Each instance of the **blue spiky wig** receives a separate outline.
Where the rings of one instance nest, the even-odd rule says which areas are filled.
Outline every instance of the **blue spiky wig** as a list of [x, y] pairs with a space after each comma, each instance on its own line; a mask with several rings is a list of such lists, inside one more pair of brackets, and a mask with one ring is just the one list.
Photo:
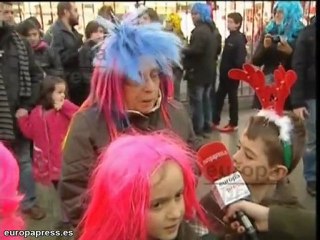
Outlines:
[[304, 27], [303, 23], [301, 21], [303, 17], [303, 9], [301, 4], [300, 1], [276, 1], [273, 9], [274, 13], [279, 10], [282, 11], [284, 16], [283, 21], [280, 25], [278, 25], [272, 20], [269, 22], [265, 29], [266, 34], [285, 36], [286, 37], [288, 42], [291, 43], [296, 39], [299, 33]]
[[180, 50], [182, 46], [180, 39], [175, 35], [162, 30], [162, 25], [157, 23], [144, 25], [135, 25], [127, 23], [116, 26], [110, 36], [106, 40], [100, 51], [99, 57], [95, 59], [95, 67], [99, 67], [103, 71], [108, 71], [116, 69], [119, 72], [123, 74], [131, 80], [138, 84], [142, 83], [139, 64], [142, 57], [148, 56], [150, 60], [156, 62], [162, 74], [171, 76], [171, 64], [179, 64], [180, 60]]
[[124, 85], [128, 81], [137, 85], [142, 85], [144, 81], [142, 72], [150, 67], [159, 69], [160, 73], [160, 91], [159, 95], [160, 103], [160, 111], [167, 127], [169, 127], [170, 123], [167, 106], [173, 94], [172, 65], [180, 63], [180, 52], [182, 45], [179, 37], [172, 33], [163, 31], [161, 24], [157, 23], [144, 25], [135, 25], [135, 18], [130, 20], [126, 19], [120, 23], [116, 21], [115, 25], [109, 29], [111, 30], [110, 34], [104, 41], [94, 61], [94, 71], [91, 80], [91, 85], [89, 97], [82, 106], [82, 109], [97, 105], [105, 117], [109, 134], [112, 139], [116, 137], [119, 129], [130, 127], [130, 123], [125, 105]]
[[212, 23], [211, 13], [211, 9], [210, 8], [207, 4], [203, 3], [195, 3], [192, 8], [191, 11], [191, 12], [198, 13], [200, 16], [202, 22], [208, 23]]

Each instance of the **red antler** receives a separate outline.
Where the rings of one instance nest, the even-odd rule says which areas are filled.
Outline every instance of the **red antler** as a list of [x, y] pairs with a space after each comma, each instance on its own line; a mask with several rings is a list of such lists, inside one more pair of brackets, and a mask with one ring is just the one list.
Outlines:
[[282, 65], [280, 65], [274, 72], [274, 83], [275, 91], [274, 108], [277, 113], [281, 116], [283, 112], [285, 101], [289, 95], [290, 93], [291, 88], [295, 82], [297, 78], [297, 77], [296, 73], [292, 70], [290, 70], [286, 72]]
[[267, 86], [265, 82], [265, 77], [262, 71], [252, 65], [248, 64], [243, 64], [243, 70], [239, 69], [231, 69], [228, 74], [229, 78], [236, 80], [242, 80], [248, 83], [254, 90], [260, 101], [261, 105], [263, 109], [273, 108], [277, 113], [277, 114], [282, 115], [285, 101], [289, 94], [290, 94], [290, 90], [297, 78], [296, 72], [290, 70], [286, 72], [281, 64], [274, 72], [274, 82], [271, 86]]
[[243, 70], [237, 69], [231, 69], [228, 74], [229, 78], [236, 80], [242, 80], [248, 83], [254, 90], [261, 104], [262, 108], [270, 108], [271, 104], [270, 99], [271, 101], [271, 95], [272, 91], [271, 87], [265, 85], [265, 78], [263, 72], [259, 69], [249, 64], [244, 64], [243, 66]]

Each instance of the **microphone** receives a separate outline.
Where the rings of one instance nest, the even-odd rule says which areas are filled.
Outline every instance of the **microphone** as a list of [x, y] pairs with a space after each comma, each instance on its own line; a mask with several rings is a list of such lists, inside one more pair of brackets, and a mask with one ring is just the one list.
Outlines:
[[[235, 171], [234, 165], [232, 160], [224, 144], [220, 142], [214, 142], [203, 145], [197, 152], [198, 161], [202, 173], [206, 179], [213, 183], [212, 188], [212, 192], [215, 199], [220, 208], [223, 209], [228, 206], [240, 200], [247, 199], [250, 197], [250, 192], [247, 186], [240, 173]], [[253, 240], [258, 240], [256, 231], [248, 217], [241, 211], [236, 213], [237, 219], [244, 227], [248, 236]]]

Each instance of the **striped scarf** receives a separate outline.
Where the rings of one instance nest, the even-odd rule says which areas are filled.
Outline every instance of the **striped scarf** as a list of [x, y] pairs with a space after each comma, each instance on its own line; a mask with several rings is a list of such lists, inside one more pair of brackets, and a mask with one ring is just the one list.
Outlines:
[[16, 46], [18, 51], [19, 63], [19, 75], [20, 79], [19, 84], [20, 89], [19, 90], [20, 97], [31, 97], [31, 80], [29, 66], [29, 57], [25, 44], [16, 31], [12, 31], [12, 36], [14, 43]]
[[[1, 62], [0, 60], [0, 140], [13, 140], [15, 139], [14, 130], [14, 125], [12, 113], [11, 114], [7, 93], [3, 78], [2, 70], [3, 68], [2, 63], [3, 59]], [[2, 57], [1, 55], [0, 58]]]
[[[4, 81], [4, 77], [2, 72], [3, 68], [2, 62], [6, 60], [1, 59], [0, 64], [0, 140], [15, 140], [14, 127], [14, 118], [10, 108], [7, 92]], [[17, 48], [19, 59], [19, 97], [31, 97], [31, 79], [29, 69], [29, 64], [28, 53], [25, 45], [23, 41], [20, 37], [17, 32], [13, 31], [12, 30], [11, 34], [13, 41]], [[1, 55], [0, 58], [4, 58]]]

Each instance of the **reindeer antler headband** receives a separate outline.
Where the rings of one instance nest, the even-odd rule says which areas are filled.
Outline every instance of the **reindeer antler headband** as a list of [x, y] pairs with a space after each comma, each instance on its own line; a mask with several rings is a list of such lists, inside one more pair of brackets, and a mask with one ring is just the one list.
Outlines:
[[239, 69], [231, 69], [228, 74], [231, 79], [238, 80], [242, 80], [248, 83], [253, 88], [261, 103], [262, 109], [257, 115], [262, 116], [276, 124], [279, 128], [280, 133], [279, 138], [282, 142], [284, 150], [284, 160], [287, 167], [289, 170], [291, 167], [293, 154], [291, 145], [292, 146], [290, 134], [293, 127], [290, 118], [283, 115], [284, 104], [286, 99], [290, 93], [290, 90], [297, 78], [297, 76], [295, 72], [291, 70], [287, 71], [280, 65], [274, 72], [274, 83], [271, 85], [266, 85], [265, 80], [265, 76], [261, 70], [249, 64], [243, 64], [243, 70]]

